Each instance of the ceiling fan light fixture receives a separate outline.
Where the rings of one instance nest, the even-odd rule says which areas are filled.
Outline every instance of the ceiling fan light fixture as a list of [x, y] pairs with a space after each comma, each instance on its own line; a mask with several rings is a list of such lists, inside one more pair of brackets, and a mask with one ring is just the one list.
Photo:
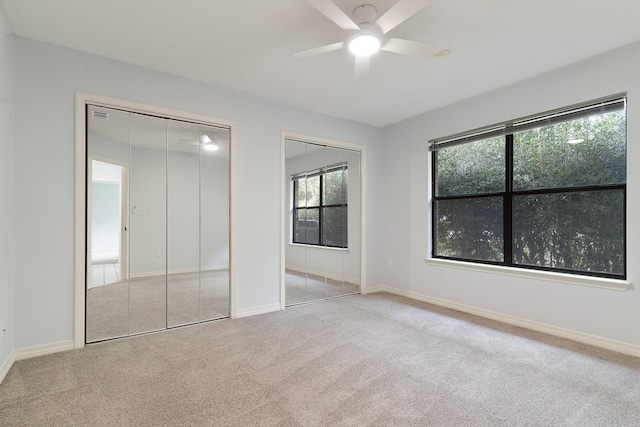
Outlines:
[[207, 151], [216, 151], [220, 148], [216, 140], [212, 140], [208, 135], [204, 134], [200, 136], [200, 142], [203, 149]]
[[381, 46], [380, 39], [376, 35], [371, 32], [362, 32], [354, 36], [349, 43], [349, 48], [350, 52], [357, 56], [368, 56], [372, 55], [378, 51]]
[[217, 151], [219, 148], [217, 142], [213, 142], [210, 142], [202, 144], [203, 149], [207, 151]]

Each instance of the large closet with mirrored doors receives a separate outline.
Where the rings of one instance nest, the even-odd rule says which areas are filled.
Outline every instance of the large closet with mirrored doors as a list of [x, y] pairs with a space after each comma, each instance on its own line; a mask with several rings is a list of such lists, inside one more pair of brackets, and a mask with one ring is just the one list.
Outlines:
[[86, 118], [87, 221], [86, 264], [86, 343], [165, 329], [229, 316], [230, 263], [229, 222], [229, 188], [230, 128], [147, 115], [94, 105], [87, 105]]
[[353, 294], [360, 292], [361, 263], [360, 238], [361, 204], [360, 151], [285, 138], [285, 251], [284, 304], [288, 306]]

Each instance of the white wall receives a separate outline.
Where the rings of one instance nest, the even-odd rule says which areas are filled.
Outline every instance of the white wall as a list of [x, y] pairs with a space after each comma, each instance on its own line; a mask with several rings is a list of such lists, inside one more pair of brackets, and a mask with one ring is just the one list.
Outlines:
[[12, 31], [1, 8], [0, 9], [0, 322], [4, 321], [7, 328], [6, 336], [0, 343], [0, 382], [2, 379], [3, 367], [8, 365], [8, 361], [14, 351], [14, 333], [15, 329], [14, 318], [14, 234], [15, 222], [13, 201], [14, 195], [14, 142], [15, 76], [14, 72], [15, 60], [15, 43]]
[[638, 287], [640, 278], [640, 197], [640, 91], [640, 44], [636, 44], [603, 55], [385, 128], [386, 154], [390, 171], [384, 190], [388, 205], [385, 238], [389, 243], [384, 258], [391, 258], [394, 266], [386, 268], [385, 281], [387, 285], [403, 291], [544, 324], [640, 347], [640, 294], [634, 289], [626, 292], [508, 276], [429, 265], [425, 261], [429, 251], [428, 193], [429, 187], [427, 140], [616, 93], [628, 91], [628, 142], [627, 257], [628, 279]]
[[[74, 132], [75, 90], [185, 111], [237, 122], [237, 142], [234, 196], [236, 201], [235, 219], [238, 240], [234, 249], [237, 265], [237, 303], [239, 312], [261, 307], [280, 305], [280, 136], [282, 130], [367, 146], [367, 168], [382, 171], [382, 131], [376, 127], [266, 101], [238, 92], [224, 89], [86, 54], [17, 37], [16, 42], [16, 84], [15, 157], [16, 185], [15, 208], [17, 213], [15, 228], [22, 231], [15, 243], [15, 288], [16, 348], [21, 349], [73, 339], [74, 285]], [[367, 185], [367, 228], [372, 236], [381, 228], [382, 216], [377, 202], [382, 176], [370, 174]], [[376, 264], [376, 249], [367, 253], [367, 276], [377, 281], [381, 273]], [[41, 220], [46, 212], [47, 221]]]

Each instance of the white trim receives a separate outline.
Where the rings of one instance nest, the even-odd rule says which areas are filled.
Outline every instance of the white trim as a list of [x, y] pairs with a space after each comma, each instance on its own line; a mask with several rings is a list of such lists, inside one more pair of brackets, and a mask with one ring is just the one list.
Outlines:
[[288, 245], [290, 246], [299, 247], [312, 250], [319, 251], [332, 251], [336, 252], [349, 253], [349, 248], [332, 247], [328, 246], [315, 245], [289, 242]]
[[75, 348], [74, 341], [72, 340], [58, 342], [26, 348], [20, 349], [16, 349], [14, 352], [15, 360], [17, 361], [50, 354], [72, 350]]
[[236, 123], [226, 120], [189, 112], [177, 110], [82, 92], [76, 92], [76, 111], [75, 186], [75, 237], [74, 241], [75, 261], [74, 272], [75, 292], [73, 342], [75, 348], [84, 348], [85, 320], [85, 230], [86, 223], [85, 212], [86, 169], [85, 165], [86, 151], [85, 143], [86, 129], [85, 122], [86, 104], [93, 104], [111, 108], [122, 109], [132, 112], [157, 115], [163, 117], [203, 124], [228, 127], [230, 136], [230, 157], [229, 161], [230, 197], [229, 215], [230, 223], [230, 318], [236, 317], [237, 308], [236, 295], [236, 265], [235, 240], [236, 236], [235, 223], [235, 195]]
[[283, 142], [286, 139], [294, 140], [294, 141], [319, 145], [324, 145], [328, 147], [351, 150], [353, 151], [362, 152], [364, 148], [363, 146], [356, 144], [328, 139], [312, 136], [291, 132], [286, 131], [282, 130], [281, 133], [281, 138]]
[[230, 312], [230, 319], [237, 318], [237, 284], [236, 280], [237, 276], [237, 257], [236, 244], [237, 240], [236, 227], [236, 221], [235, 216], [237, 211], [236, 208], [236, 184], [237, 180], [236, 173], [237, 146], [236, 135], [236, 126], [235, 122], [227, 122], [229, 129], [230, 146], [229, 172], [229, 229], [229, 243], [230, 263], [229, 268], [230, 284], [229, 296]]
[[74, 278], [75, 284], [74, 324], [73, 341], [75, 348], [83, 348], [85, 338], [85, 295], [86, 279], [85, 275], [86, 253], [85, 241], [86, 237], [86, 219], [85, 215], [86, 197], [86, 152], [85, 139], [86, 135], [85, 118], [86, 110], [85, 106], [90, 97], [86, 94], [76, 91], [76, 122], [75, 173], [75, 228], [74, 232], [75, 236], [74, 248], [75, 252]]
[[287, 207], [284, 205], [287, 199], [286, 195], [288, 178], [286, 176], [286, 138], [283, 131], [281, 134], [281, 154], [280, 158], [281, 168], [281, 178], [280, 205], [281, 209], [280, 218], [280, 297], [280, 309], [285, 310], [285, 285], [286, 259], [286, 253], [285, 249], [286, 243], [286, 235], [288, 212]]
[[333, 280], [339, 282], [343, 281], [349, 283], [356, 285], [360, 285], [360, 280], [357, 278], [343, 276], [333, 275], [322, 271], [318, 271], [309, 269], [305, 269], [304, 267], [292, 266], [286, 266], [285, 272], [287, 270], [294, 271], [298, 273], [307, 274], [321, 277], [325, 277], [330, 280]]
[[347, 279], [351, 283], [359, 284], [361, 294], [365, 288], [365, 261], [366, 255], [365, 236], [366, 212], [365, 203], [366, 181], [365, 177], [366, 161], [366, 147], [356, 144], [333, 140], [281, 130], [281, 137], [281, 220], [280, 229], [281, 233], [280, 256], [280, 268], [281, 272], [280, 285], [280, 303], [281, 309], [285, 309], [285, 283], [286, 261], [285, 248], [287, 244], [294, 246], [301, 246], [307, 248], [327, 250], [326, 249], [346, 252], [350, 249], [321, 247], [312, 245], [295, 244], [286, 241], [286, 232], [288, 212], [285, 206], [288, 178], [286, 175], [286, 140], [289, 139], [304, 143], [319, 144], [334, 148], [351, 150], [360, 153], [359, 177], [360, 181], [360, 249], [360, 279], [356, 280], [352, 278]]
[[386, 286], [378, 286], [367, 291], [367, 293], [380, 292], [385, 292], [436, 305], [494, 320], [559, 337], [605, 349], [616, 352], [638, 357], [640, 357], [640, 346], [580, 332], [551, 325], [518, 317], [499, 313], [449, 301], [423, 295]]
[[131, 274], [131, 279], [142, 278], [178, 274], [193, 273], [211, 271], [229, 270], [229, 266], [214, 266], [200, 269], [196, 267], [197, 268], [189, 268], [177, 269], [166, 271], [165, 270], [152, 272], [146, 272]]
[[390, 288], [383, 285], [378, 285], [361, 291], [361, 295], [376, 293], [382, 292], [393, 293], [393, 288]]
[[11, 352], [0, 368], [0, 383], [1, 385], [14, 363], [15, 361], [15, 356], [14, 352]]
[[634, 288], [630, 281], [603, 278], [546, 271], [532, 270], [521, 268], [517, 268], [451, 260], [432, 258], [425, 259], [427, 264], [439, 267], [455, 268], [480, 272], [540, 280], [576, 285], [592, 287], [621, 291], [626, 291]]
[[360, 292], [362, 293], [366, 288], [366, 267], [366, 236], [366, 191], [366, 149], [363, 145], [360, 150]]
[[281, 310], [280, 304], [279, 303], [275, 304], [266, 305], [247, 309], [238, 310], [236, 318], [240, 318], [269, 313], [279, 311]]

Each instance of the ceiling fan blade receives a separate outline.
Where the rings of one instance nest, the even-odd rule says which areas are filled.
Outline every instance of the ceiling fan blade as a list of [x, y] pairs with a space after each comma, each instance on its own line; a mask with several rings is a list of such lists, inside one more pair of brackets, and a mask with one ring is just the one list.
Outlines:
[[377, 25], [384, 34], [397, 26], [427, 6], [432, 0], [400, 0], [393, 6], [376, 21]]
[[332, 44], [296, 52], [294, 54], [295, 57], [300, 58], [304, 58], [308, 57], [322, 54], [330, 52], [344, 48], [344, 42], [339, 42]]
[[357, 24], [353, 22], [351, 18], [347, 15], [331, 0], [307, 0], [309, 4], [315, 8], [340, 27], [345, 30], [358, 30], [360, 29]]
[[369, 73], [370, 61], [371, 56], [355, 56], [355, 60], [354, 79], [361, 79], [367, 77]]
[[436, 46], [432, 43], [420, 42], [402, 39], [393, 38], [389, 38], [387, 42], [381, 47], [381, 50], [415, 57], [424, 58], [431, 56], [435, 52]]

